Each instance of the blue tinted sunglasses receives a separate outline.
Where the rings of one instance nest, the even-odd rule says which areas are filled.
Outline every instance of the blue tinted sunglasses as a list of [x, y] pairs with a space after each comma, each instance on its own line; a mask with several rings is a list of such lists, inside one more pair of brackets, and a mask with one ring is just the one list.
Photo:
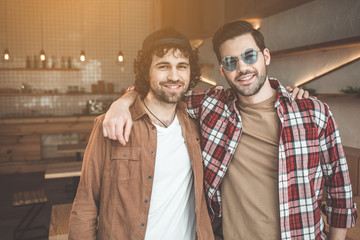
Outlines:
[[[230, 72], [236, 70], [239, 64], [239, 57], [229, 56], [225, 56], [227, 57], [224, 57], [221, 63], [222, 68], [227, 71]], [[241, 59], [242, 59], [244, 63], [249, 64], [253, 64], [257, 61], [258, 57], [258, 53], [260, 52], [262, 52], [257, 50], [249, 48], [250, 49], [246, 49], [241, 55]]]

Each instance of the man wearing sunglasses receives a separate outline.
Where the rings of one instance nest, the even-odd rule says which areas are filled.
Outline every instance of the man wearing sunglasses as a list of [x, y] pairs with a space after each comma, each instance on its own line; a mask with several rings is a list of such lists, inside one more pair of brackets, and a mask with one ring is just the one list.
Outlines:
[[[316, 99], [294, 99], [277, 80], [271, 80], [267, 75], [267, 67], [270, 63], [270, 52], [265, 46], [264, 39], [261, 33], [253, 28], [251, 24], [243, 21], [238, 21], [224, 25], [213, 36], [213, 48], [220, 64], [220, 72], [227, 80], [231, 88], [225, 90], [219, 86], [206, 91], [198, 91], [188, 92], [185, 99], [188, 105], [188, 114], [199, 121], [201, 130], [201, 143], [204, 166], [204, 183], [210, 214], [214, 220], [222, 219], [223, 239], [327, 239], [345, 239], [346, 229], [354, 226], [357, 216], [356, 209], [352, 199], [352, 192], [347, 165], [337, 127], [333, 117], [327, 105]], [[117, 102], [110, 110], [108, 121], [104, 127], [104, 133], [110, 137], [116, 131], [122, 131], [114, 138], [127, 137], [131, 120], [123, 117], [116, 126], [110, 122], [117, 120], [115, 111], [125, 111]], [[330, 226], [330, 232], [328, 236], [324, 233], [324, 221], [321, 214], [322, 209], [327, 217], [327, 221]], [[324, 182], [327, 195], [327, 204], [322, 206], [322, 197]], [[121, 122], [126, 122], [124, 130]]]

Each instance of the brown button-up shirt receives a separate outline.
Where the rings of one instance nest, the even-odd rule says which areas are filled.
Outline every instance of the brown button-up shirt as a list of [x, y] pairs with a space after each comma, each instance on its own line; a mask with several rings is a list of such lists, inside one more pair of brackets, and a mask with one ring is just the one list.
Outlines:
[[[121, 146], [118, 142], [103, 137], [102, 124], [105, 115], [97, 117], [84, 156], [81, 176], [77, 193], [70, 216], [69, 239], [144, 239], [147, 225], [156, 155], [157, 132], [155, 127], [147, 115], [139, 97], [131, 109], [133, 121], [132, 133], [126, 146]], [[197, 123], [188, 117], [185, 103], [179, 101], [176, 111], [190, 158], [194, 177], [195, 197], [196, 205], [195, 209], [197, 226], [196, 231], [197, 238], [206, 240], [213, 239], [213, 234], [207, 209], [203, 187], [203, 169], [201, 151], [199, 143], [199, 131]]]

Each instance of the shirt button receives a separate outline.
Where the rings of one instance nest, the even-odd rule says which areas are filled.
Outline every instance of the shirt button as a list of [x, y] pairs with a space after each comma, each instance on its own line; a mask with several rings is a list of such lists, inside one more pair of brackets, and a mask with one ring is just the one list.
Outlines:
[[125, 157], [128, 155], [125, 153], [122, 155]]
[[151, 129], [154, 130], [155, 128], [153, 125]]
[[228, 149], [227, 152], [230, 153], [231, 151], [231, 149]]
[[223, 171], [223, 168], [221, 166], [220, 171]]
[[148, 203], [148, 200], [143, 201], [146, 203]]
[[152, 179], [152, 176], [148, 176], [148, 179]]
[[154, 154], [154, 151], [151, 151], [151, 154]]
[[146, 225], [143, 223], [141, 223], [141, 226], [144, 227]]
[[209, 188], [214, 189], [214, 187], [212, 186]]
[[235, 131], [239, 131], [238, 127], [237, 129], [236, 127]]

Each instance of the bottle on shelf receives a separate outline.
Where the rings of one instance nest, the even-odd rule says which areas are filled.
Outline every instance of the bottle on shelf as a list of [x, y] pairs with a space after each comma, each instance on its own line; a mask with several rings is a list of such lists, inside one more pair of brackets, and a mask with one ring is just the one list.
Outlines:
[[35, 54], [33, 60], [33, 68], [38, 68], [39, 67], [38, 64], [39, 66], [38, 58]]
[[26, 61], [26, 68], [31, 68], [31, 61], [30, 56], [27, 56]]

